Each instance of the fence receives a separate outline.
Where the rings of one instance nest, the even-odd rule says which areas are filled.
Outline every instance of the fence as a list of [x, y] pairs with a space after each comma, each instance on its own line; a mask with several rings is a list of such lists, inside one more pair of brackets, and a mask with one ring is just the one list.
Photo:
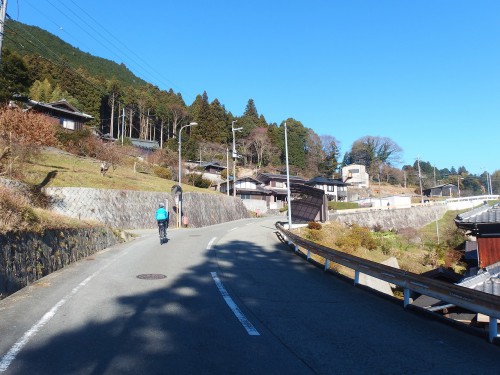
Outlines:
[[388, 266], [338, 251], [306, 240], [288, 231], [278, 222], [275, 227], [288, 244], [293, 246], [296, 253], [300, 246], [307, 251], [307, 259], [311, 258], [311, 252], [325, 258], [325, 271], [329, 269], [330, 261], [340, 264], [355, 271], [354, 284], [359, 284], [359, 277], [361, 273], [368, 275], [401, 287], [404, 291], [404, 305], [405, 309], [410, 303], [410, 292], [416, 292], [471, 311], [489, 316], [489, 342], [498, 341], [498, 319], [500, 319], [500, 297], [437, 280], [430, 279], [413, 273]]

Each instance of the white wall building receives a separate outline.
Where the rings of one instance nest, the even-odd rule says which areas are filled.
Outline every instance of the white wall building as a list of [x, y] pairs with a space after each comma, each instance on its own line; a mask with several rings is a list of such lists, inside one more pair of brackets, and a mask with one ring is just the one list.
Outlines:
[[364, 165], [356, 164], [352, 164], [342, 168], [342, 181], [346, 182], [354, 187], [365, 188], [369, 188], [369, 176]]

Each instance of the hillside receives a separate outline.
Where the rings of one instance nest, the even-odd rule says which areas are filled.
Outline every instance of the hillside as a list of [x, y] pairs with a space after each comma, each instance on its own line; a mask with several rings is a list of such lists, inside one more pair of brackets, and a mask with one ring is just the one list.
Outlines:
[[133, 74], [124, 64], [118, 64], [113, 61], [92, 55], [72, 46], [56, 36], [38, 27], [26, 25], [16, 21], [11, 20], [7, 20], [5, 24], [5, 47], [16, 52], [22, 56], [33, 54], [40, 56], [55, 63], [60, 63], [73, 69], [84, 68], [90, 75], [98, 77], [104, 77], [109, 80], [113, 78], [125, 84], [138, 87], [147, 83]]

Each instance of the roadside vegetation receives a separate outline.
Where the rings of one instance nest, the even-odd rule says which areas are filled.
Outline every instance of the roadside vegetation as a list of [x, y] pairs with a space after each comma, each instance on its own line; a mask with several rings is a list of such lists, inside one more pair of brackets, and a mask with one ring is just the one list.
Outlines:
[[[448, 268], [461, 275], [465, 270], [465, 265], [461, 260], [462, 253], [458, 250], [465, 239], [464, 233], [456, 228], [453, 220], [459, 211], [448, 211], [437, 223], [433, 222], [418, 230], [414, 228], [404, 228], [398, 231], [384, 231], [366, 228], [356, 225], [348, 225], [338, 222], [332, 222], [327, 224], [311, 223], [307, 226], [296, 230], [300, 236], [314, 242], [349, 254], [380, 263], [394, 256], [398, 261], [400, 268], [418, 274], [440, 267]], [[353, 271], [345, 267], [334, 264], [330, 267], [343, 274], [353, 277]], [[319, 257], [315, 260], [324, 263], [323, 259]]]

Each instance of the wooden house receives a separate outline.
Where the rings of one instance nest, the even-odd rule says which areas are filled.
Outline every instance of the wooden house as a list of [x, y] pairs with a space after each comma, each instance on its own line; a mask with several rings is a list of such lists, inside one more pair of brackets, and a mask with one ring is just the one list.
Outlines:
[[455, 219], [455, 223], [458, 228], [465, 230], [471, 235], [476, 237], [477, 245], [478, 267], [483, 268], [489, 266], [500, 261], [500, 204], [496, 203], [493, 207], [486, 204], [467, 212], [458, 215]]
[[23, 98], [23, 102], [27, 105], [29, 111], [35, 111], [44, 115], [51, 121], [56, 124], [60, 124], [64, 128], [70, 130], [80, 130], [83, 128], [83, 124], [93, 119], [94, 117], [78, 110], [64, 99], [55, 102], [47, 103], [39, 102], [25, 98]]

